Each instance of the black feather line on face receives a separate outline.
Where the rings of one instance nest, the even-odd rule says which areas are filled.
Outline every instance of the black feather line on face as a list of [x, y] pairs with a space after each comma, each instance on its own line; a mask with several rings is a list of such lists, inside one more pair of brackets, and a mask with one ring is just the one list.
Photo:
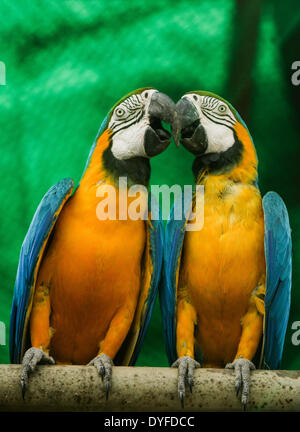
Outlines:
[[142, 93], [147, 90], [156, 90], [152, 87], [144, 87], [146, 88], [142, 88], [135, 90], [132, 92], [126, 95], [117, 102], [112, 108], [108, 115], [107, 121], [107, 125], [108, 125], [110, 121], [116, 107], [120, 105], [132, 96], [141, 94]]
[[120, 120], [119, 124], [118, 125], [114, 124], [111, 128], [112, 128], [113, 132], [111, 136], [113, 137], [114, 135], [122, 130], [126, 129], [135, 124], [139, 122], [144, 116], [144, 110], [141, 110], [139, 111], [133, 115], [131, 115], [129, 121], [128, 119]]
[[210, 174], [217, 174], [221, 175], [230, 172], [241, 161], [244, 148], [243, 144], [238, 138], [235, 131], [233, 129], [234, 137], [235, 141], [233, 146], [223, 152], [217, 153], [209, 153], [198, 156], [194, 160], [192, 168], [195, 179], [197, 179], [200, 173], [206, 169], [207, 169]]
[[[234, 131], [233, 127], [232, 126], [236, 123], [231, 120], [228, 120], [220, 116], [218, 117], [214, 115], [203, 110], [202, 111], [203, 115], [214, 123], [217, 124], [228, 127], [230, 129]], [[217, 121], [218, 120], [220, 121]]]

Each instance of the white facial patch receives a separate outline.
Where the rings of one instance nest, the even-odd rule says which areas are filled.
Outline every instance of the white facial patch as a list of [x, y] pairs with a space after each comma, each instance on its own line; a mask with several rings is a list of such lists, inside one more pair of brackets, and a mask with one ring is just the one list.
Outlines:
[[145, 152], [144, 145], [144, 138], [146, 130], [150, 123], [148, 111], [152, 95], [158, 91], [150, 88], [150, 90], [146, 90], [139, 94], [133, 94], [126, 99], [115, 108], [107, 128], [112, 129], [112, 146], [111, 150], [115, 158], [123, 160], [124, 159], [129, 159], [133, 157], [148, 157]]
[[195, 94], [189, 94], [184, 96], [186, 98], [191, 102], [192, 102], [198, 112], [200, 121], [205, 130], [208, 141], [208, 146], [205, 153], [220, 153], [226, 151], [235, 144], [235, 137], [232, 128], [236, 122], [235, 118], [228, 106], [220, 100], [212, 97]]

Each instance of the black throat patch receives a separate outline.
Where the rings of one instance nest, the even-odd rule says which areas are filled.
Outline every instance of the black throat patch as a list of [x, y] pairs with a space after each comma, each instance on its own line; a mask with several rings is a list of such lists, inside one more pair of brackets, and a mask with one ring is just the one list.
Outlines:
[[199, 175], [202, 171], [207, 170], [209, 174], [213, 174], [218, 175], [229, 173], [241, 160], [244, 148], [242, 142], [238, 138], [235, 131], [233, 130], [235, 141], [232, 147], [227, 150], [223, 152], [217, 153], [209, 153], [198, 156], [194, 160], [192, 168], [195, 179], [197, 179]]
[[124, 160], [116, 159], [111, 150], [111, 144], [103, 153], [102, 160], [103, 158], [103, 166], [105, 170], [112, 174], [113, 178], [118, 182], [118, 177], [127, 177], [129, 186], [136, 184], [140, 184], [148, 187], [150, 176], [151, 171], [149, 159], [142, 157], [136, 157]]

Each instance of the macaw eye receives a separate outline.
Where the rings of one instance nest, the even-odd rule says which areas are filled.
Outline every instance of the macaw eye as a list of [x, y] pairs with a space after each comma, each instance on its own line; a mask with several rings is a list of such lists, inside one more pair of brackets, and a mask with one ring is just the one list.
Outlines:
[[120, 117], [124, 116], [125, 112], [125, 110], [121, 108], [117, 108], [115, 112], [118, 117]]
[[222, 104], [222, 106], [221, 104], [218, 108], [218, 111], [221, 113], [225, 113], [226, 111], [226, 106]]

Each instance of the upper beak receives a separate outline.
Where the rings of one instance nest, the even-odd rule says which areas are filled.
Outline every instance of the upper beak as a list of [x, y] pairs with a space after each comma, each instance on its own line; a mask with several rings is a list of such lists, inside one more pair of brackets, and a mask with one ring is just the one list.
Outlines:
[[174, 138], [175, 144], [179, 147], [181, 131], [191, 126], [195, 121], [199, 121], [199, 115], [195, 107], [192, 102], [185, 98], [181, 98], [176, 105], [176, 111], [174, 116], [174, 120], [172, 124], [172, 133]]
[[204, 128], [200, 121], [199, 114], [193, 103], [184, 97], [176, 104], [176, 116], [174, 116], [174, 121], [172, 125], [172, 131], [176, 145], [179, 146], [179, 141], [190, 152], [197, 156], [205, 153], [208, 147], [208, 142], [206, 133]]
[[176, 109], [175, 103], [170, 99], [170, 97], [163, 93], [159, 92], [155, 92], [152, 96], [149, 107], [148, 112], [150, 117], [158, 118], [164, 122], [172, 124], [174, 120], [174, 116]]
[[156, 92], [152, 95], [148, 110], [150, 125], [147, 129], [145, 135], [145, 144], [146, 152], [149, 157], [152, 157], [157, 155], [164, 151], [170, 143], [171, 135], [167, 130], [165, 130], [161, 122], [165, 122], [171, 124], [173, 124], [176, 111], [176, 106], [174, 102], [165, 94], [160, 92]]

